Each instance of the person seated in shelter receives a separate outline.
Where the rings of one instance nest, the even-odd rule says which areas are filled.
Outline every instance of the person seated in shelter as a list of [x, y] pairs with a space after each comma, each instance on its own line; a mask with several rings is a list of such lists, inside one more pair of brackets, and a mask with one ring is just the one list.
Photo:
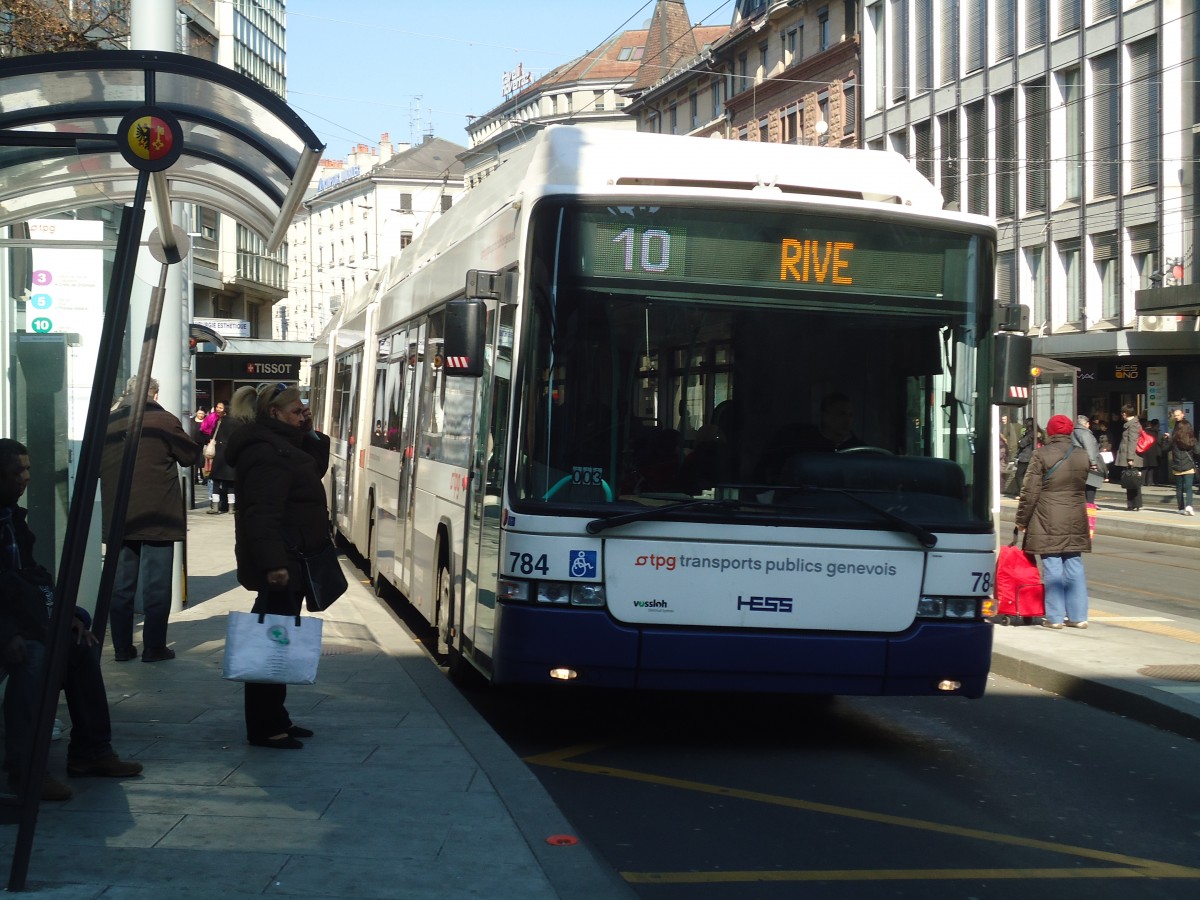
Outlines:
[[[33, 558], [34, 536], [27, 523], [27, 511], [17, 505], [30, 480], [29, 450], [18, 441], [0, 438], [0, 656], [8, 677], [4, 701], [5, 746], [8, 787], [17, 794], [28, 781], [36, 718], [41, 698], [54, 593], [52, 575]], [[143, 771], [141, 763], [123, 760], [113, 751], [108, 703], [99, 661], [99, 643], [91, 631], [88, 611], [75, 607], [63, 685], [72, 725], [67, 755], [67, 769], [69, 776], [131, 777]], [[67, 801], [74, 791], [47, 774], [40, 788], [41, 800]]]

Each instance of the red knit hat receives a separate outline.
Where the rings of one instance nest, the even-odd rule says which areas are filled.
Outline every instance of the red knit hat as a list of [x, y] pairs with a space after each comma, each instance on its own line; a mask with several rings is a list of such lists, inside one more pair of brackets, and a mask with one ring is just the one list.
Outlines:
[[1072, 421], [1065, 415], [1058, 414], [1051, 417], [1047, 423], [1046, 432], [1048, 436], [1059, 435], [1068, 435], [1072, 433], [1074, 429]]

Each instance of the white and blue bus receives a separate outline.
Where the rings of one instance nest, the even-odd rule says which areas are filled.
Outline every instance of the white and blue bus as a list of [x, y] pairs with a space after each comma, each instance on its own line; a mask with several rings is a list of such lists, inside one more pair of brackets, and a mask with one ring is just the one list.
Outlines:
[[317, 424], [335, 440], [329, 480], [335, 527], [368, 559], [374, 580], [392, 584], [436, 629], [454, 674], [475, 669], [497, 684], [566, 682], [612, 688], [982, 696], [989, 670], [996, 511], [996, 404], [1010, 402], [1007, 381], [1028, 381], [1028, 339], [999, 334], [993, 287], [995, 229], [987, 219], [944, 210], [941, 195], [897, 154], [746, 143], [558, 127], [546, 129], [431, 226], [355, 299], [319, 340], [312, 362]]

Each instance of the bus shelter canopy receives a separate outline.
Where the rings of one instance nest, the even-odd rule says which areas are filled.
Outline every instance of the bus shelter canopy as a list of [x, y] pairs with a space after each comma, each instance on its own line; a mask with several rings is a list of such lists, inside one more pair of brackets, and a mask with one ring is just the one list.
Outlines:
[[182, 133], [182, 151], [164, 172], [168, 200], [198, 204], [229, 215], [266, 240], [270, 252], [277, 248], [319, 162], [324, 145], [284, 100], [250, 79], [213, 62], [176, 53], [114, 50], [43, 54], [0, 60], [0, 226], [89, 206], [132, 201], [140, 174], [121, 153], [119, 127], [125, 115], [145, 106], [165, 110], [177, 119]]

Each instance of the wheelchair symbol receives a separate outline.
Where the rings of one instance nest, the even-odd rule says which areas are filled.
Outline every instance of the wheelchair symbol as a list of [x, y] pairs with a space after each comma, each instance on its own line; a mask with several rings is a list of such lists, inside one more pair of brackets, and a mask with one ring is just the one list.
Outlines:
[[580, 550], [571, 552], [570, 574], [571, 578], [583, 578], [594, 577], [596, 573], [596, 551], [591, 551]]

